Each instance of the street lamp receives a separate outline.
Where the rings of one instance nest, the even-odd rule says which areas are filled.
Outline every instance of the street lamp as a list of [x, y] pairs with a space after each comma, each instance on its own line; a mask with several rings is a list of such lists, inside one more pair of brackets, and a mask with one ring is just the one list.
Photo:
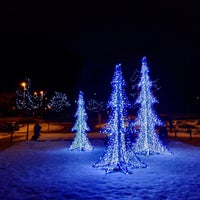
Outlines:
[[24, 101], [25, 99], [27, 87], [25, 86], [27, 86], [26, 82], [22, 82], [21, 85], [23, 88], [24, 94], [23, 92]]
[[42, 102], [44, 94], [44, 91], [40, 91], [41, 97], [41, 102]]
[[25, 111], [25, 107], [27, 109], [28, 113], [27, 127], [26, 136], [26, 140], [28, 140], [29, 127], [29, 123], [30, 119], [29, 120], [30, 116], [28, 115], [30, 115], [28, 106], [29, 102], [29, 99], [26, 99], [26, 93], [28, 89], [28, 83], [26, 82], [22, 82], [21, 85], [23, 88], [24, 94], [23, 92], [24, 102], [24, 107], [25, 105], [24, 109]]
[[41, 120], [43, 117], [43, 103], [44, 91], [40, 91], [41, 97]]
[[21, 85], [23, 88], [23, 98], [22, 107], [23, 105], [22, 110], [22, 117], [25, 117], [25, 113], [26, 103], [26, 97], [27, 83], [26, 82], [22, 82]]
[[39, 111], [41, 119], [43, 118], [43, 105], [44, 95], [44, 91], [41, 90], [40, 92], [34, 92], [34, 96], [36, 104], [35, 108]]

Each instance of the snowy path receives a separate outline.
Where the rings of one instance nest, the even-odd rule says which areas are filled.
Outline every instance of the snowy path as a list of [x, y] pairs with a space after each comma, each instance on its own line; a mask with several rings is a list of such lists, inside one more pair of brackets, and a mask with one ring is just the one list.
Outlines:
[[177, 199], [184, 199], [195, 200], [199, 199], [200, 193], [200, 147], [191, 146], [177, 141], [169, 142], [168, 147], [174, 155], [156, 155], [147, 157], [140, 156], [141, 160], [145, 162], [149, 167], [145, 169], [136, 169], [133, 174], [126, 175], [120, 172], [112, 173], [106, 175], [104, 170], [92, 168], [92, 164], [97, 161], [102, 154], [105, 147], [102, 140], [91, 140], [92, 145], [94, 145], [94, 151], [88, 152], [84, 152], [68, 151], [67, 149], [71, 143], [71, 140], [63, 141], [53, 141], [37, 142], [27, 141], [18, 143], [0, 153], [0, 199], [5, 200], [11, 199], [16, 200], [26, 199], [61, 200], [69, 199], [73, 200], [86, 199], [100, 199], [111, 200], [118, 199], [122, 200], [129, 199], [163, 199], [167, 199], [172, 200]]

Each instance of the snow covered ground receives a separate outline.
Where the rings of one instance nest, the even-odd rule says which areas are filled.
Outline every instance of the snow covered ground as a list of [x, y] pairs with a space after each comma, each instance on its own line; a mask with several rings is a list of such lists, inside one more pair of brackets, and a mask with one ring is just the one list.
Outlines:
[[103, 153], [105, 148], [103, 139], [90, 139], [91, 143], [94, 147], [93, 151], [86, 152], [82, 151], [67, 151], [72, 141], [73, 140], [62, 140], [58, 141], [52, 140], [35, 142], [33, 141], [24, 141], [14, 144], [9, 148], [0, 152], [0, 199], [5, 200], [81, 200], [85, 199], [90, 200], [112, 200], [116, 199], [123, 200], [131, 199], [136, 200], [148, 199], [160, 200], [158, 199], [179, 200], [200, 200], [200, 147], [185, 144], [178, 141], [171, 141], [166, 145], [173, 155], [161, 155], [139, 156], [139, 158], [149, 166], [147, 168], [139, 169], [134, 169], [134, 173], [127, 175], [119, 171], [114, 173], [106, 174], [104, 170], [98, 169], [92, 167], [93, 163], [97, 161]]

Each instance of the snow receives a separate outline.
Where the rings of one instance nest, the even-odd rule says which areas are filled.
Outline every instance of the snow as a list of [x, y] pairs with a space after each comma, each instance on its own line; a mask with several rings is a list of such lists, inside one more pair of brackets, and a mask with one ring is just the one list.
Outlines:
[[104, 170], [91, 167], [102, 155], [105, 148], [103, 139], [90, 139], [91, 143], [94, 147], [93, 151], [69, 151], [68, 149], [73, 140], [41, 140], [37, 142], [33, 141], [22, 141], [14, 144], [10, 147], [0, 152], [0, 199], [5, 200], [31, 200], [35, 199], [42, 200], [78, 200], [87, 199], [108, 200], [121, 199], [119, 200], [132, 199], [136, 200], [145, 199], [167, 199], [171, 200], [180, 199], [187, 199], [191, 200], [200, 199], [200, 147], [187, 144], [178, 141], [172, 140], [166, 144], [168, 148], [173, 154], [171, 155], [163, 155], [137, 156], [149, 166], [146, 168], [134, 169], [133, 174], [124, 174], [121, 170], [107, 175]]

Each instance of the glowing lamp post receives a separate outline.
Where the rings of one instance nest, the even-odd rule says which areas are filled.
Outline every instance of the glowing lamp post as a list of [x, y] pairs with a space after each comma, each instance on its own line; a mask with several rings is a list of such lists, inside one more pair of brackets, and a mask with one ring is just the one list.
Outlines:
[[26, 101], [26, 97], [27, 83], [26, 82], [22, 82], [21, 85], [23, 88], [23, 103], [22, 116], [23, 118], [25, 115], [25, 111]]
[[38, 110], [40, 113], [41, 120], [43, 117], [43, 105], [44, 95], [44, 91], [41, 90], [40, 92], [34, 92], [34, 97], [37, 102], [37, 106], [36, 104], [35, 109], [39, 109]]
[[23, 88], [24, 93], [23, 94], [24, 99], [25, 101], [27, 87], [25, 86], [27, 86], [26, 82], [22, 82], [21, 85]]
[[[29, 116], [30, 118], [29, 114], [30, 115], [28, 106], [29, 102], [29, 99], [26, 99], [26, 93], [28, 89], [28, 85], [27, 82], [22, 82], [21, 85], [23, 88], [24, 93], [23, 94], [24, 100], [24, 104], [27, 109], [28, 113], [27, 128], [26, 136], [26, 140], [28, 140], [29, 125], [29, 120], [30, 122]], [[25, 108], [24, 109], [25, 111]]]
[[44, 91], [40, 91], [41, 99], [41, 120], [43, 117], [43, 103]]

